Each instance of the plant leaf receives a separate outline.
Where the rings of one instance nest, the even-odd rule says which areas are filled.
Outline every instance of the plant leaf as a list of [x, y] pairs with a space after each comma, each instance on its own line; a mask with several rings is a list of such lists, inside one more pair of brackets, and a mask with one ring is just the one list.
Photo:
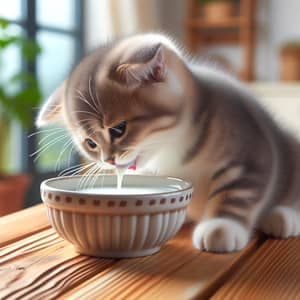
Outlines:
[[35, 42], [34, 41], [23, 38], [24, 39], [20, 39], [19, 43], [21, 48], [21, 53], [26, 60], [30, 62], [32, 62], [35, 58], [41, 51], [41, 49], [39, 45]]
[[10, 22], [5, 19], [0, 17], [0, 27], [4, 29], [8, 27], [9, 23]]
[[14, 75], [10, 78], [10, 82], [13, 83], [19, 83], [32, 85], [37, 84], [37, 83], [36, 79], [34, 75], [28, 72], [24, 71], [23, 71]]
[[[7, 120], [8, 122], [13, 119], [17, 120], [25, 129], [31, 128], [33, 121], [33, 107], [37, 107], [42, 98], [41, 93], [37, 79], [32, 73], [26, 71], [22, 71], [9, 78], [9, 80], [5, 82], [0, 82], [0, 118]], [[8, 29], [6, 29], [10, 23], [0, 17], [0, 50], [11, 45], [15, 45], [19, 47], [22, 56], [22, 60], [27, 63], [31, 63], [41, 51], [40, 46], [35, 42], [26, 38], [26, 37], [19, 35], [15, 35], [9, 34]]]
[[0, 49], [6, 48], [8, 46], [15, 43], [17, 40], [18, 42], [18, 37], [14, 36], [8, 36], [4, 37], [0, 37]]

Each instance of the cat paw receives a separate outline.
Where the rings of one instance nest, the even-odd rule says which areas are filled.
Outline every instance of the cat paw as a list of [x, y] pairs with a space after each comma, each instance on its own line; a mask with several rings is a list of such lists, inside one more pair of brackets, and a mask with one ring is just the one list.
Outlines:
[[193, 237], [192, 238], [194, 247], [200, 250], [215, 252], [230, 252], [242, 249], [249, 242], [250, 232], [244, 226], [239, 223], [235, 221], [223, 218], [215, 218], [200, 223], [196, 227], [193, 233]]
[[283, 206], [277, 206], [262, 220], [261, 230], [265, 233], [272, 236], [280, 238], [286, 238], [296, 236], [300, 234], [300, 214], [294, 209], [289, 207]]

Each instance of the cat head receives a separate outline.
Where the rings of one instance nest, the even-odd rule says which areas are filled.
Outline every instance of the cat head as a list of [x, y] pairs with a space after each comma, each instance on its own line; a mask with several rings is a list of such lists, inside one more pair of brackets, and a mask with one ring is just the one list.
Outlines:
[[50, 97], [43, 106], [38, 116], [36, 123], [38, 127], [56, 121], [62, 122], [68, 129], [82, 154], [93, 161], [109, 162], [118, 166], [129, 165], [138, 158], [140, 162], [145, 161], [156, 151], [169, 141], [175, 138], [174, 131], [179, 125], [183, 111], [183, 99], [184, 91], [182, 75], [184, 68], [180, 53], [174, 45], [165, 36], [149, 34], [136, 36], [102, 47], [81, 61], [69, 77]]

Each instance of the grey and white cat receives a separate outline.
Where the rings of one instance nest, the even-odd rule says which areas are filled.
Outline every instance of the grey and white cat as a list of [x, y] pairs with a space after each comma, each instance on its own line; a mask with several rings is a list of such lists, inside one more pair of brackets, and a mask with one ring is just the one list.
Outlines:
[[195, 190], [192, 202], [188, 209], [189, 218], [197, 223], [192, 237], [194, 246], [202, 250], [221, 252], [233, 251], [243, 248], [249, 240], [254, 228], [259, 228], [272, 236], [285, 238], [298, 235], [300, 231], [300, 171], [299, 143], [288, 133], [278, 127], [269, 116], [256, 102], [255, 98], [241, 83], [217, 70], [190, 62], [173, 42], [164, 36], [155, 34], [136, 35], [101, 47], [82, 60], [69, 77], [53, 94], [44, 105], [40, 112], [36, 123], [38, 127], [53, 121], [62, 122], [69, 130], [80, 152], [87, 158], [93, 161], [106, 161], [118, 167], [124, 167], [136, 163], [138, 169], [153, 172], [160, 175], [170, 175], [184, 178], [193, 182]]

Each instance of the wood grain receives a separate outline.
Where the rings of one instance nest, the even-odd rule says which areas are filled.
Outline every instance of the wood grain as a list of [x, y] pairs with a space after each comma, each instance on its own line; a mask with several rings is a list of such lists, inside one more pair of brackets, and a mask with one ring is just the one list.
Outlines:
[[187, 25], [193, 28], [200, 28], [198, 27], [205, 28], [214, 28], [235, 27], [244, 26], [245, 22], [244, 18], [240, 16], [236, 16], [238, 17], [232, 17], [225, 19], [221, 19], [217, 21], [213, 20], [209, 20], [202, 18], [199, 17], [193, 18], [187, 20]]
[[256, 253], [238, 270], [238, 272], [219, 289], [212, 298], [214, 300], [253, 299], [257, 300], [264, 299], [280, 300], [285, 299], [300, 299], [300, 238], [295, 238], [286, 240], [275, 240], [270, 239], [266, 241]]
[[12, 242], [23, 237], [25, 237], [34, 233], [50, 227], [46, 214], [46, 212], [43, 204], [40, 204], [33, 207], [8, 215], [4, 217], [0, 217], [0, 247]]
[[300, 239], [276, 240], [261, 238], [256, 238], [241, 252], [220, 255], [211, 253], [199, 252], [192, 247], [191, 238], [193, 226], [186, 224], [176, 237], [165, 245], [160, 252], [152, 256], [142, 258], [117, 260], [95, 258], [80, 255], [74, 251], [73, 246], [66, 242], [57, 235], [53, 229], [49, 228], [43, 206], [37, 207], [0, 219], [0, 232], [8, 230], [12, 236], [1, 237], [0, 260], [0, 299], [105, 299], [153, 299], [157, 300], [164, 299], [220, 299], [224, 300], [239, 299], [300, 299]]
[[[221, 17], [216, 20], [208, 18], [201, 13], [204, 3], [200, 4], [198, 0], [190, 0], [185, 2], [187, 2], [185, 26], [186, 44], [189, 50], [193, 52], [202, 48], [212, 44], [230, 43], [234, 43], [242, 47], [243, 53], [243, 65], [241, 71], [239, 72], [242, 80], [253, 80], [253, 68], [255, 41], [254, 37], [255, 33], [255, 0], [239, 0], [239, 14], [236, 16]], [[237, 29], [238, 37], [236, 35], [232, 35], [232, 30], [227, 29]]]
[[234, 269], [234, 264], [242, 261], [260, 245], [259, 239], [254, 239], [248, 247], [244, 251], [231, 254], [221, 255], [205, 253], [201, 253], [193, 248], [191, 242], [192, 226], [185, 226], [176, 238], [166, 244], [160, 252], [155, 255], [143, 258], [135, 259], [126, 259], [118, 261], [109, 268], [98, 274], [89, 280], [83, 283], [75, 289], [63, 295], [61, 299], [129, 299], [188, 299], [199, 298], [202, 294], [206, 298], [220, 285], [222, 284], [229, 271]]
[[0, 249], [0, 299], [20, 299], [24, 300], [28, 299], [55, 299], [60, 294], [77, 286], [77, 285], [105, 269], [115, 262], [110, 259], [99, 259], [80, 255], [76, 253], [71, 245], [60, 238], [51, 228], [6, 246]]

